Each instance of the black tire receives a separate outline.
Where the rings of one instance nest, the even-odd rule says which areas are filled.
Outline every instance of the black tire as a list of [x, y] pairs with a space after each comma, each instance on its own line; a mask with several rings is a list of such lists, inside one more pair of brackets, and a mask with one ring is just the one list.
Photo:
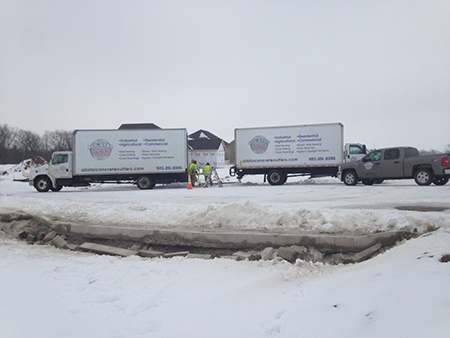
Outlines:
[[36, 178], [34, 181], [34, 185], [35, 189], [39, 192], [47, 192], [50, 190], [52, 186], [51, 182], [49, 178], [44, 176], [43, 176]]
[[368, 185], [370, 186], [374, 184], [375, 182], [372, 180], [362, 180], [362, 182], [364, 185]]
[[136, 183], [138, 188], [142, 190], [154, 188], [155, 184], [154, 180], [152, 179], [148, 176], [143, 176], [139, 177]]
[[415, 183], [421, 186], [427, 186], [431, 184], [433, 180], [433, 176], [430, 170], [428, 169], [419, 169], [415, 172], [414, 177]]
[[378, 180], [374, 180], [374, 184], [380, 184], [384, 182], [384, 179], [376, 179]]
[[355, 172], [351, 170], [349, 171], [344, 172], [343, 177], [343, 182], [348, 186], [355, 186], [358, 182], [358, 178]]
[[433, 181], [432, 183], [438, 186], [442, 186], [448, 183], [449, 179], [450, 178], [438, 178], [434, 180]]
[[287, 178], [286, 174], [285, 174], [279, 170], [271, 170], [267, 175], [267, 179], [270, 185], [281, 185], [285, 183], [287, 179]]
[[64, 187], [60, 185], [55, 186], [57, 187], [51, 187], [50, 190], [54, 192], [58, 192]]

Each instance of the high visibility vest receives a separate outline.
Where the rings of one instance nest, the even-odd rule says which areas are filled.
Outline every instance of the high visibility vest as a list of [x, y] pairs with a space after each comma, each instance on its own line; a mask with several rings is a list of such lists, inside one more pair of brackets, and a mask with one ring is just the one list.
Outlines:
[[195, 163], [191, 163], [189, 167], [189, 172], [191, 173], [195, 173], [198, 169], [197, 165]]
[[205, 165], [203, 168], [203, 172], [205, 175], [209, 175], [211, 170], [211, 167], [209, 165]]

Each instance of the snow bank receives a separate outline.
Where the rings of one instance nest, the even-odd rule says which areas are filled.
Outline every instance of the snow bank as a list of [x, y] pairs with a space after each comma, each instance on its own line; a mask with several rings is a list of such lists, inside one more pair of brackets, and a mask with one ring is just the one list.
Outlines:
[[166, 259], [148, 259], [137, 257], [122, 258], [70, 252], [46, 246], [29, 245], [0, 237], [0, 300], [0, 333], [6, 337], [111, 337], [120, 338], [155, 337], [336, 337], [377, 337], [416, 338], [422, 337], [445, 338], [450, 330], [450, 293], [447, 292], [449, 263], [439, 263], [439, 258], [450, 251], [450, 231], [441, 231], [409, 241], [363, 263], [343, 266], [329, 266], [299, 261], [295, 264], [274, 261], [240, 262], [225, 259], [205, 260], [180, 258]]

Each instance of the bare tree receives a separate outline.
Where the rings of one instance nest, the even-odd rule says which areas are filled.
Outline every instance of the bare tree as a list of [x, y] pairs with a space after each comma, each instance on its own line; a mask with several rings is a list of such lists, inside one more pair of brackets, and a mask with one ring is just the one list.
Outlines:
[[48, 140], [49, 150], [53, 151], [60, 150], [58, 151], [68, 150], [72, 150], [72, 132], [68, 131], [60, 130], [55, 130], [57, 131], [46, 132], [44, 136], [48, 134]]
[[19, 130], [16, 137], [15, 142], [15, 146], [20, 152], [22, 156], [22, 160], [35, 156], [43, 151], [43, 145], [41, 137], [37, 134], [31, 131]]
[[51, 157], [52, 152], [60, 150], [72, 150], [72, 132], [70, 131], [59, 130], [53, 131], [46, 131], [42, 137], [36, 133], [15, 128], [11, 128], [6, 124], [0, 124], [0, 164], [17, 163], [29, 158], [36, 156], [41, 156], [47, 159]]
[[443, 152], [438, 150], [433, 149], [425, 150], [423, 149], [419, 151], [420, 155], [424, 156], [427, 155], [441, 154]]
[[17, 131], [16, 129], [10, 127], [6, 124], [2, 124], [1, 126], [0, 124], [0, 163], [9, 163], [11, 160], [10, 156], [13, 148], [14, 141]]
[[448, 143], [444, 149], [445, 154], [446, 153], [450, 153], [450, 143], [449, 144]]

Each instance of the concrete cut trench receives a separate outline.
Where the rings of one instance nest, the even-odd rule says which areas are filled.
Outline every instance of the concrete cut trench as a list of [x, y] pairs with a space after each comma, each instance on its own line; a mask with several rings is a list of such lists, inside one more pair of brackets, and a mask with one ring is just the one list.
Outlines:
[[[356, 257], [360, 257], [362, 252], [370, 257], [387, 249], [406, 239], [411, 238], [416, 235], [406, 231], [391, 231], [364, 235], [342, 234], [338, 235], [324, 234], [247, 231], [243, 230], [225, 231], [201, 231], [146, 229], [126, 227], [108, 227], [57, 221], [23, 213], [12, 212], [0, 214], [0, 229], [8, 236], [26, 241], [31, 244], [48, 244], [53, 243], [56, 236], [62, 240], [60, 247], [73, 250], [91, 251], [92, 245], [82, 244], [90, 243], [113, 248], [125, 249], [146, 257], [144, 253], [156, 252], [163, 253], [162, 257], [171, 257], [171, 253], [187, 253], [197, 255], [207, 255], [211, 258], [235, 257], [237, 252], [242, 253], [241, 257], [252, 259], [260, 259], [263, 251], [268, 248], [273, 248], [275, 253], [273, 258], [280, 257], [284, 251], [290, 255], [288, 260], [292, 260], [296, 257], [333, 264], [358, 262]], [[108, 253], [108, 251], [98, 251], [98, 253]]]

